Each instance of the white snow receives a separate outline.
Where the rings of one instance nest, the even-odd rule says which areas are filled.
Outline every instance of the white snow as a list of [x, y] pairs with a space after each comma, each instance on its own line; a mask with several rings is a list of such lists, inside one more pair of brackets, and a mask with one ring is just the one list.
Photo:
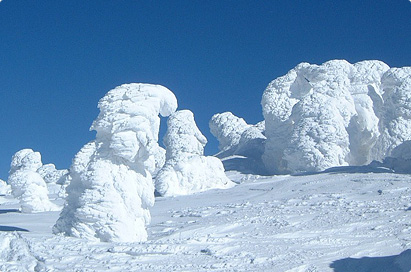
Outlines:
[[166, 147], [166, 161], [164, 166], [158, 173], [156, 177], [156, 189], [159, 194], [165, 196], [187, 195], [212, 189], [221, 188], [231, 188], [234, 184], [225, 176], [223, 164], [218, 158], [209, 156], [204, 156], [204, 148], [207, 142], [206, 138], [197, 127], [195, 122], [193, 113], [188, 110], [180, 110], [170, 116], [167, 123], [168, 128], [164, 139], [164, 143]]
[[149, 207], [154, 205], [154, 187], [151, 175], [158, 166], [158, 159], [163, 153], [157, 143], [160, 120], [158, 115], [167, 116], [175, 111], [177, 107], [177, 101], [173, 93], [165, 87], [157, 85], [132, 83], [122, 85], [108, 92], [99, 102], [100, 113], [90, 129], [97, 130], [96, 140], [85, 145], [75, 157], [70, 173], [70, 184], [67, 188], [67, 202], [60, 216], [53, 229], [54, 233], [61, 233], [71, 236], [100, 241], [135, 242], [145, 241], [148, 237], [144, 226], [150, 223]]
[[151, 208], [152, 222], [147, 227], [149, 241], [140, 243], [112, 243], [91, 242], [83, 239], [51, 235], [51, 227], [58, 216], [57, 212], [38, 213], [29, 215], [16, 212], [17, 202], [10, 196], [1, 196], [2, 210], [0, 217], [0, 271], [224, 271], [404, 271], [410, 271], [411, 264], [411, 176], [392, 173], [350, 173], [349, 169], [341, 168], [339, 172], [302, 176], [279, 176], [267, 177], [230, 172], [228, 176], [240, 184], [230, 189], [209, 191], [187, 196], [171, 197], [157, 197], [155, 206]]
[[269, 84], [263, 95], [262, 104], [266, 127], [266, 141], [264, 153], [262, 159], [269, 173], [294, 173], [310, 171], [321, 171], [333, 166], [356, 165], [365, 165], [374, 160], [381, 160], [390, 155], [392, 150], [404, 141], [411, 139], [410, 129], [411, 121], [409, 110], [409, 98], [411, 87], [411, 67], [397, 68], [390, 69], [387, 65], [379, 61], [364, 61], [353, 64], [343, 60], [333, 60], [320, 65], [315, 65], [304, 63], [298, 65], [284, 76], [278, 78]]
[[14, 197], [20, 200], [21, 211], [25, 213], [31, 213], [48, 211], [59, 210], [59, 207], [50, 202], [48, 195], [48, 189], [46, 183], [40, 174], [36, 172], [42, 165], [40, 153], [29, 149], [24, 149], [17, 152], [12, 158], [11, 167], [8, 179], [8, 183], [11, 187], [12, 193]]

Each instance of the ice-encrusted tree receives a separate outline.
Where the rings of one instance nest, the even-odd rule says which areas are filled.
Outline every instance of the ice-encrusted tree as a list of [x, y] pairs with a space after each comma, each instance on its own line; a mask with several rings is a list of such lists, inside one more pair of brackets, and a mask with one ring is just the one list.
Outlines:
[[222, 162], [217, 158], [203, 155], [207, 140], [196, 125], [193, 113], [188, 110], [180, 110], [171, 115], [167, 122], [167, 131], [164, 139], [164, 143], [166, 147], [166, 163], [156, 176], [156, 189], [158, 193], [164, 196], [186, 195], [211, 189], [221, 188], [220, 189], [228, 188], [233, 186], [233, 182], [227, 178], [224, 172], [224, 168]]
[[45, 181], [47, 183], [55, 183], [60, 184], [64, 182], [62, 181], [68, 173], [68, 170], [66, 169], [61, 170], [57, 170], [54, 164], [46, 164], [41, 166], [41, 167], [37, 169], [37, 173], [39, 173]]
[[47, 186], [45, 181], [37, 171], [42, 165], [40, 152], [35, 152], [31, 149], [24, 149], [15, 153], [13, 157], [12, 156], [11, 168], [9, 172], [8, 183], [11, 187], [13, 196], [20, 200], [21, 211], [25, 213], [30, 213], [59, 210], [59, 208], [49, 200]]
[[232, 148], [237, 146], [239, 143], [243, 132], [250, 127], [243, 118], [239, 118], [230, 112], [224, 112], [213, 115], [209, 123], [210, 132], [218, 139], [219, 143], [219, 148], [222, 152]]
[[410, 87], [410, 67], [390, 69], [385, 63], [378, 61], [364, 61], [352, 64], [342, 60], [333, 60], [320, 65], [301, 63], [285, 75], [271, 82], [265, 90], [262, 100], [263, 113], [266, 124], [266, 141], [263, 161], [268, 171], [272, 173], [280, 173], [308, 171], [320, 171], [332, 166], [367, 164], [376, 159], [380, 160], [389, 155], [392, 150], [403, 141], [411, 138], [409, 131], [411, 116], [408, 112]]
[[159, 115], [168, 116], [177, 109], [177, 101], [173, 93], [165, 87], [158, 85], [132, 83], [122, 85], [108, 92], [99, 102], [100, 113], [90, 128], [97, 131], [96, 139], [83, 147], [76, 156], [70, 169], [71, 182], [67, 189], [67, 202], [60, 216], [53, 229], [53, 233], [63, 233], [67, 235], [100, 241], [137, 242], [147, 240], [147, 234], [144, 226], [150, 222], [149, 208], [154, 204], [154, 185], [150, 174], [155, 171], [158, 162], [159, 152], [162, 152], [158, 145], [158, 136], [160, 121]]

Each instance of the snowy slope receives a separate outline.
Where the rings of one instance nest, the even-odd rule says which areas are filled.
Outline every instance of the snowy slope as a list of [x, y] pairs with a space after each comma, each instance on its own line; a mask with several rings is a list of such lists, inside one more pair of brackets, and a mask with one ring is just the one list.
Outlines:
[[[9, 195], [0, 196], [0, 271], [302, 271], [411, 271], [411, 176], [392, 173], [349, 173], [352, 168], [337, 168], [334, 172], [300, 176], [263, 176], [247, 175], [232, 171], [226, 174], [239, 185], [228, 190], [214, 190], [189, 196], [171, 197], [158, 197], [151, 211], [152, 221], [148, 228], [148, 241], [140, 243], [113, 243], [91, 242], [77, 238], [52, 235], [50, 230], [58, 217], [58, 212], [47, 212], [35, 214], [22, 214], [17, 211], [18, 202]], [[54, 203], [61, 205], [61, 198]]]

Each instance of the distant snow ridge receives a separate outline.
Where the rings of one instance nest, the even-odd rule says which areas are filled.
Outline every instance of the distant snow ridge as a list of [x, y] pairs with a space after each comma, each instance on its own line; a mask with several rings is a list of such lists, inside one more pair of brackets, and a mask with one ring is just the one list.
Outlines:
[[21, 211], [25, 213], [30, 213], [59, 210], [59, 209], [55, 204], [51, 203], [48, 197], [48, 191], [46, 183], [42, 177], [37, 171], [41, 166], [42, 168], [41, 156], [39, 152], [35, 152], [30, 149], [24, 149], [19, 151], [12, 157], [11, 168], [9, 172], [8, 183], [11, 187], [13, 196], [20, 200], [21, 207]]
[[85, 145], [74, 158], [70, 171], [70, 184], [67, 188], [67, 202], [60, 216], [53, 229], [53, 233], [63, 233], [70, 236], [80, 237], [92, 240], [127, 242], [134, 242], [145, 241], [148, 237], [144, 226], [150, 222], [150, 214], [148, 209], [154, 204], [154, 186], [151, 176], [161, 162], [164, 153], [158, 145], [158, 136], [160, 121], [159, 115], [168, 116], [177, 109], [177, 101], [173, 93], [165, 87], [157, 85], [132, 83], [122, 85], [108, 92], [99, 102], [100, 113], [90, 128], [97, 131], [96, 140]]
[[271, 173], [292, 173], [306, 171], [320, 171], [333, 166], [354, 165], [361, 165], [369, 163], [373, 160], [380, 160], [389, 155], [394, 148], [405, 140], [411, 139], [411, 101], [411, 67], [390, 69], [386, 64], [380, 61], [364, 61], [353, 64], [343, 60], [333, 60], [320, 65], [313, 65], [306, 63], [301, 63], [285, 75], [271, 82], [264, 92], [262, 100], [263, 114], [265, 119], [267, 140], [262, 158], [267, 169]]
[[167, 123], [168, 128], [164, 139], [164, 143], [166, 147], [166, 162], [163, 168], [159, 172], [156, 178], [156, 189], [162, 196], [168, 196], [185, 195], [217, 188], [223, 189], [232, 187], [234, 183], [228, 179], [224, 172], [224, 168], [222, 162], [216, 157], [203, 156], [204, 150], [207, 140], [196, 125], [193, 113], [188, 110], [180, 110], [170, 116]]

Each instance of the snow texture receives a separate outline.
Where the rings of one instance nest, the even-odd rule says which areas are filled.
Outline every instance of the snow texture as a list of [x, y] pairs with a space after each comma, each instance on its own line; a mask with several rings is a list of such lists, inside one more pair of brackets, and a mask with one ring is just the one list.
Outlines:
[[107, 242], [113, 241], [120, 242], [138, 242], [147, 240], [146, 226], [150, 221], [149, 209], [154, 203], [154, 186], [151, 176], [158, 166], [158, 160], [164, 153], [158, 145], [158, 136], [160, 121], [159, 115], [168, 116], [177, 109], [177, 101], [173, 93], [165, 87], [157, 85], [133, 83], [122, 85], [108, 92], [99, 102], [100, 113], [90, 128], [97, 131], [96, 140], [85, 145], [74, 158], [70, 171], [70, 184], [67, 188], [67, 202], [53, 230], [54, 233], [62, 233], [71, 236]]
[[411, 113], [409, 113], [411, 89], [411, 67], [390, 69], [386, 64], [380, 61], [364, 61], [353, 64], [343, 60], [333, 60], [320, 65], [313, 65], [306, 63], [301, 63], [285, 75], [271, 82], [263, 93], [262, 104], [266, 127], [266, 140], [264, 153], [262, 158], [267, 169], [271, 173], [292, 173], [310, 171], [321, 171], [333, 166], [356, 165], [365, 165], [374, 160], [381, 160], [390, 154], [393, 149], [405, 140], [411, 139]]
[[166, 162], [163, 168], [159, 172], [156, 178], [156, 189], [159, 194], [163, 196], [168, 196], [185, 195], [199, 192], [211, 189], [223, 189], [232, 187], [234, 184], [225, 176], [223, 164], [218, 158], [209, 156], [203, 156], [204, 150], [207, 140], [196, 125], [193, 113], [188, 110], [180, 110], [170, 116], [167, 123], [168, 128], [164, 139], [164, 143], [166, 147]]
[[48, 197], [48, 191], [46, 183], [40, 174], [36, 172], [41, 166], [42, 168], [41, 156], [39, 152], [35, 152], [30, 149], [24, 149], [17, 152], [12, 158], [11, 167], [8, 179], [8, 183], [11, 187], [13, 196], [20, 200], [21, 211], [25, 213], [31, 213], [49, 211], [58, 210], [59, 208], [55, 204], [51, 203]]

